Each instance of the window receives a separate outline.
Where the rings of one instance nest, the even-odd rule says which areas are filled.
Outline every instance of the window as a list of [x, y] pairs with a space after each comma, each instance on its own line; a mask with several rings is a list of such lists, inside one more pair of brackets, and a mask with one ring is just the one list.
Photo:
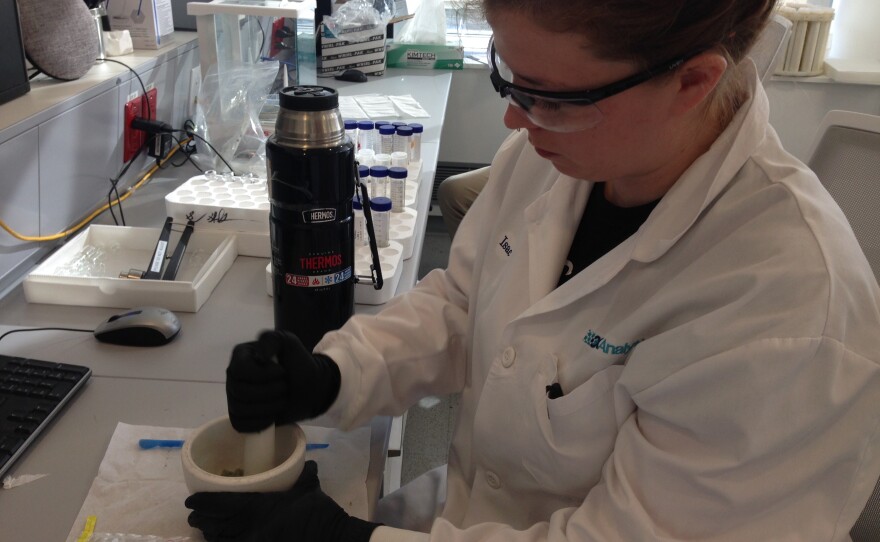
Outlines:
[[489, 26], [480, 14], [463, 9], [461, 1], [453, 0], [444, 0], [446, 4], [446, 17], [447, 43], [464, 47], [464, 57], [478, 62], [487, 63], [486, 52], [492, 32]]

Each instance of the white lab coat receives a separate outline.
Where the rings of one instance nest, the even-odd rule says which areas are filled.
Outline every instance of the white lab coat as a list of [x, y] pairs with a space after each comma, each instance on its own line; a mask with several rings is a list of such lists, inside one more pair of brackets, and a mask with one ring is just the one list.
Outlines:
[[[753, 95], [708, 152], [693, 163], [661, 201], [639, 231], [563, 285], [555, 288], [592, 184], [562, 175], [534, 152], [524, 132], [510, 137], [495, 156], [488, 184], [463, 221], [452, 248], [448, 270], [436, 270], [378, 314], [354, 316], [341, 330], [328, 334], [316, 349], [338, 362], [342, 377], [340, 396], [327, 415], [345, 428], [364, 423], [377, 414], [398, 415], [424, 395], [461, 392], [460, 410], [449, 456], [447, 497], [440, 518], [433, 522], [430, 539], [444, 542], [484, 540], [524, 541], [689, 540], [713, 541], [846, 540], [880, 473], [880, 290], [844, 216], [812, 172], [783, 150], [769, 123], [767, 97], [752, 72]], [[550, 401], [544, 387], [559, 381], [566, 395]], [[433, 495], [407, 495], [413, 505]]]

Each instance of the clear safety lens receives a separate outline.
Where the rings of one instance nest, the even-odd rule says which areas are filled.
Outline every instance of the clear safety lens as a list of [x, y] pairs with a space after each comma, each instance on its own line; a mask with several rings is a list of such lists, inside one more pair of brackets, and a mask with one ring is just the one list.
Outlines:
[[495, 52], [493, 59], [495, 69], [503, 82], [498, 90], [502, 97], [524, 112], [532, 123], [546, 130], [557, 132], [573, 132], [591, 128], [599, 124], [603, 117], [601, 111], [596, 104], [588, 100], [566, 100], [549, 98], [535, 95], [513, 83], [514, 77], [512, 71], [499, 55]]

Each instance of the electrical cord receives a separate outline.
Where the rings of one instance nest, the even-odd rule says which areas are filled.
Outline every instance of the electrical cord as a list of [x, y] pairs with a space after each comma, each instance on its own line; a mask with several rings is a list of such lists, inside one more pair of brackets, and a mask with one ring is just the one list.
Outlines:
[[[115, 192], [118, 203], [120, 200], [117, 185], [122, 176], [127, 172], [130, 167], [139, 157], [142, 153], [144, 149], [148, 147], [152, 139], [152, 137], [144, 141], [144, 143], [137, 152], [124, 166], [115, 179], [110, 179], [111, 186], [107, 196], [110, 214], [116, 225], [120, 225], [120, 220], [116, 216], [112, 207], [112, 197]], [[143, 94], [146, 111], [146, 118], [150, 120], [153, 116], [150, 103], [147, 97], [147, 91], [146, 86], [137, 72], [130, 66], [118, 60], [108, 58], [104, 61], [118, 64], [128, 69], [138, 81]], [[122, 226], [126, 225], [122, 206], [118, 205]]]
[[193, 130], [174, 130], [174, 132], [180, 132], [184, 133], [191, 138], [196, 138], [200, 140], [206, 144], [220, 159], [229, 169], [232, 173], [236, 172], [234, 170], [227, 160], [204, 138], [198, 134]]
[[16, 239], [29, 242], [43, 242], [52, 241], [66, 237], [78, 231], [90, 222], [101, 213], [110, 208], [113, 204], [117, 205], [128, 198], [149, 180], [155, 172], [159, 170], [160, 166], [170, 159], [183, 146], [190, 142], [192, 139], [187, 139], [181, 142], [182, 144], [172, 149], [165, 158], [156, 164], [122, 195], [117, 198], [115, 202], [111, 201], [97, 209], [80, 222], [67, 230], [52, 235], [44, 236], [29, 236], [21, 234], [12, 229], [2, 220], [0, 220], [0, 227]]
[[194, 147], [182, 146], [181, 140], [176, 136], [172, 134], [171, 136], [174, 141], [181, 147], [181, 153], [184, 154], [185, 158], [182, 162], [178, 163], [170, 162], [170, 165], [176, 168], [184, 165], [189, 162], [198, 170], [200, 174], [206, 173], [193, 161], [191, 156], [195, 151]]
[[67, 328], [59, 327], [45, 327], [41, 328], [30, 328], [16, 329], [10, 330], [0, 335], [0, 340], [13, 333], [21, 332], [38, 331], [46, 331], [51, 330], [66, 331], [83, 332], [94, 333], [94, 330], [90, 329]]
[[147, 115], [146, 116], [147, 119], [152, 119], [152, 114], [151, 107], [148, 99], [146, 99], [147, 94], [147, 90], [145, 85], [143, 81], [137, 72], [133, 68], [126, 64], [120, 61], [108, 58], [105, 58], [104, 61], [109, 62], [115, 63], [121, 65], [129, 70], [137, 79], [140, 84], [143, 94], [145, 98], [144, 103], [145, 101]]

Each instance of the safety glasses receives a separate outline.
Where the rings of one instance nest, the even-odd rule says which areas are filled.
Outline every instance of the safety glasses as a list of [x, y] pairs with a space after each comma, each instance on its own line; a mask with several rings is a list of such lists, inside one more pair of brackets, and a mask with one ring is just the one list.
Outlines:
[[588, 129], [597, 125], [603, 118], [601, 110], [596, 106], [597, 102], [625, 91], [662, 74], [672, 72], [699, 52], [684, 55], [626, 78], [593, 90], [566, 92], [543, 91], [520, 86], [511, 82], [514, 78], [513, 72], [496, 51], [493, 37], [489, 43], [487, 56], [490, 60], [492, 69], [490, 79], [496, 91], [504, 98], [524, 112], [532, 123], [546, 130], [557, 132], [572, 132]]

